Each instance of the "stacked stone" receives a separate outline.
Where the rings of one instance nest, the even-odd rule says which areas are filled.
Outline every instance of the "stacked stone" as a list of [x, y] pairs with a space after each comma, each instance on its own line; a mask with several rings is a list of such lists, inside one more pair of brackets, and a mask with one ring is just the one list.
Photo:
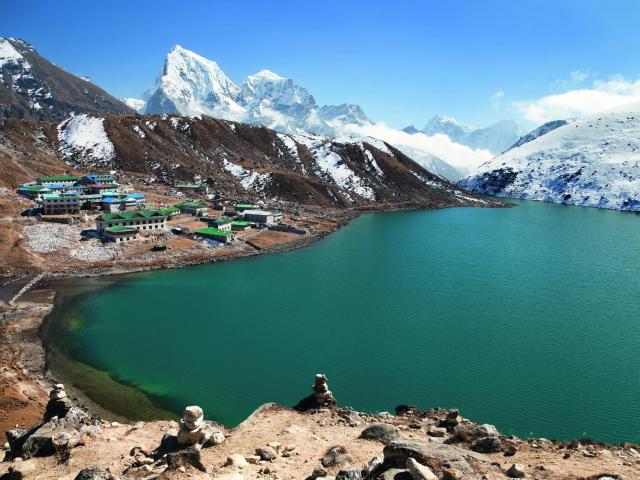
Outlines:
[[462, 420], [460, 416], [459, 415], [459, 410], [457, 409], [452, 409], [447, 412], [446, 418], [444, 420], [445, 425], [448, 427], [454, 427], [460, 424], [461, 420]]
[[50, 392], [48, 402], [45, 409], [44, 419], [48, 421], [53, 417], [64, 418], [72, 406], [70, 401], [65, 391], [63, 384], [56, 384]]
[[204, 442], [207, 433], [204, 427], [204, 419], [203, 410], [198, 406], [189, 406], [184, 409], [183, 417], [180, 422], [180, 429], [177, 436], [178, 445], [183, 446], [200, 444]]
[[316, 374], [315, 382], [312, 388], [314, 397], [315, 397], [317, 406], [324, 406], [335, 405], [336, 401], [328, 387], [327, 378], [324, 374]]

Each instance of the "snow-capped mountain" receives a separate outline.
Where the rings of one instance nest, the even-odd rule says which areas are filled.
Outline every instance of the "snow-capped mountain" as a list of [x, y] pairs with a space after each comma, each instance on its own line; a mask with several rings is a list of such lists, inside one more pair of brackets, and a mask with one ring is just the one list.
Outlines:
[[[309, 134], [333, 137], [348, 136], [359, 138], [374, 136], [392, 144], [414, 159], [427, 169], [451, 180], [456, 180], [490, 156], [486, 151], [474, 151], [462, 145], [455, 145], [440, 138], [429, 139], [425, 134], [414, 138], [402, 131], [371, 122], [360, 106], [348, 103], [319, 106], [311, 93], [293, 80], [268, 70], [262, 70], [246, 78], [239, 87], [227, 76], [216, 63], [176, 45], [167, 55], [162, 73], [158, 78], [155, 86], [143, 95], [145, 100], [126, 98], [127, 104], [144, 114], [168, 114], [188, 116], [208, 115], [217, 118], [265, 126], [286, 134]], [[518, 136], [509, 145], [516, 141]]]
[[95, 85], [91, 83], [87, 77], [79, 78], [67, 72], [40, 56], [32, 46], [22, 40], [0, 37], [0, 118], [15, 117], [29, 119], [56, 121], [66, 118], [71, 112], [107, 114], [114, 113], [134, 113], [126, 105]]
[[498, 154], [504, 151], [515, 143], [525, 132], [514, 120], [503, 120], [483, 128], [476, 128], [463, 125], [457, 122], [455, 118], [439, 115], [430, 119], [426, 126], [420, 131], [413, 126], [407, 127], [403, 130], [408, 133], [417, 133], [421, 132], [427, 135], [445, 134], [453, 141], [460, 144], [469, 146], [470, 148], [487, 150], [494, 154]]
[[472, 174], [462, 179], [459, 185], [472, 191], [500, 196], [614, 209], [640, 211], [640, 102], [605, 112], [570, 121], [551, 130], [557, 123], [538, 129], [530, 134], [531, 141], [523, 143], [483, 164]]
[[238, 119], [243, 117], [245, 110], [236, 102], [240, 91], [239, 87], [229, 79], [217, 63], [176, 45], [167, 55], [162, 73], [156, 81], [155, 87], [148, 93], [145, 104], [141, 111], [146, 114], [156, 113], [163, 114], [173, 114], [178, 113], [190, 116], [204, 114], [225, 118]]
[[208, 115], [213, 117], [264, 125], [288, 133], [308, 133], [326, 135], [336, 135], [335, 125], [347, 122], [364, 122], [369, 120], [358, 105], [318, 106], [314, 98], [307, 90], [290, 79], [265, 69], [247, 77], [241, 86], [236, 85], [215, 62], [177, 45], [166, 56], [164, 67], [153, 88], [144, 94], [144, 100], [126, 98], [127, 104], [144, 114], [178, 114], [187, 116]]
[[522, 137], [508, 149], [506, 151], [510, 150], [517, 147], [534, 140], [539, 137], [546, 134], [555, 129], [567, 124], [568, 122], [565, 120], [555, 120], [546, 123], [535, 129]]

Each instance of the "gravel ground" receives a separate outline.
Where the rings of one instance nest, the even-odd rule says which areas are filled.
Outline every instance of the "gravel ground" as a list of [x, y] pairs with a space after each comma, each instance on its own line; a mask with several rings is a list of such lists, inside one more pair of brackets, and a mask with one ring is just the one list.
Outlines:
[[115, 245], [103, 245], [101, 241], [97, 239], [80, 242], [82, 227], [77, 225], [58, 224], [43, 222], [25, 226], [24, 233], [28, 240], [28, 246], [32, 251], [40, 253], [46, 253], [57, 252], [67, 250], [70, 256], [84, 262], [95, 262], [114, 259], [121, 249]]
[[40, 253], [46, 253], [55, 252], [69, 247], [70, 243], [78, 240], [80, 236], [80, 228], [70, 225], [41, 222], [24, 227], [24, 233], [28, 240], [28, 246], [32, 251]]
[[71, 249], [69, 253], [73, 257], [85, 262], [92, 262], [108, 260], [116, 258], [119, 251], [119, 248], [115, 245], [103, 245], [101, 241], [98, 239], [84, 242], [77, 248]]

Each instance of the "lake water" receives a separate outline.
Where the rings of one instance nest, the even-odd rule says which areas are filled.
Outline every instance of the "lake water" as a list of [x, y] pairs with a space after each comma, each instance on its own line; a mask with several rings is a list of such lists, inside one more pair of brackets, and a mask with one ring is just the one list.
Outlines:
[[178, 413], [187, 404], [201, 404], [208, 417], [233, 426], [261, 404], [269, 401], [291, 405], [308, 394], [315, 373], [324, 372], [339, 403], [364, 411], [392, 411], [397, 404], [461, 408], [462, 416], [496, 425], [502, 432], [564, 439], [586, 436], [607, 442], [640, 441], [640, 217], [634, 214], [520, 201], [518, 207], [509, 209], [452, 209], [363, 215], [340, 231], [310, 247], [292, 252], [218, 264], [125, 276], [107, 287], [61, 297], [48, 328], [53, 347], [52, 368], [63, 376], [70, 360], [86, 369], [81, 373], [66, 371], [66, 382], [72, 381], [98, 402], [129, 416], [139, 410], [139, 399], [113, 403], [117, 388], [89, 381], [99, 375], [145, 392], [155, 405]]

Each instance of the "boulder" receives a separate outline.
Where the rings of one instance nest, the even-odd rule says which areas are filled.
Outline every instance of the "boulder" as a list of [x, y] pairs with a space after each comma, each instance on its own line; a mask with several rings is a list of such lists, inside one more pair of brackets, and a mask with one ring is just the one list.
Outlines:
[[379, 470], [380, 471], [384, 460], [380, 457], [374, 457], [363, 467], [362, 472], [363, 477], [369, 477], [376, 474]]
[[473, 470], [468, 462], [480, 462], [490, 464], [489, 458], [479, 453], [463, 449], [452, 445], [440, 443], [423, 441], [415, 439], [397, 439], [392, 441], [384, 447], [383, 451], [384, 455], [384, 465], [386, 468], [395, 467], [405, 467], [408, 459], [412, 458], [424, 465], [428, 466], [433, 469], [440, 469], [443, 464], [448, 464], [448, 466], [459, 469], [466, 473], [472, 472]]
[[507, 475], [511, 478], [524, 478], [525, 476], [525, 470], [523, 465], [519, 464], [514, 464], [506, 471]]
[[178, 469], [182, 467], [187, 468], [185, 467], [191, 466], [201, 471], [206, 473], [206, 467], [202, 464], [200, 450], [192, 446], [190, 446], [181, 450], [167, 454], [167, 464], [169, 469]]
[[361, 433], [360, 438], [374, 440], [386, 444], [395, 439], [399, 436], [399, 429], [393, 425], [384, 423], [373, 423], [365, 428]]
[[91, 468], [87, 468], [80, 471], [76, 476], [74, 480], [117, 480], [121, 478], [113, 475], [109, 472]]
[[249, 464], [243, 455], [239, 454], [232, 454], [227, 457], [227, 459], [225, 465], [228, 466], [233, 466], [241, 468], [246, 468]]
[[500, 433], [497, 431], [496, 427], [490, 424], [482, 424], [474, 427], [468, 431], [467, 431], [465, 436], [468, 438], [496, 437], [500, 437]]
[[260, 463], [261, 459], [258, 455], [247, 455], [246, 457], [245, 455], [245, 460], [250, 464], [257, 465]]
[[271, 461], [276, 459], [278, 455], [275, 449], [269, 446], [264, 446], [266, 447], [258, 448], [254, 451], [261, 459], [267, 461]]
[[322, 466], [326, 468], [344, 465], [344, 464], [353, 462], [353, 457], [349, 453], [345, 447], [338, 445], [330, 448], [326, 451], [321, 460]]
[[502, 448], [502, 444], [499, 438], [491, 436], [483, 437], [474, 442], [471, 447], [473, 451], [483, 453], [493, 453], [501, 451]]
[[28, 458], [52, 455], [59, 451], [72, 448], [80, 442], [81, 436], [80, 429], [87, 424], [90, 420], [86, 413], [76, 407], [72, 407], [63, 418], [54, 417], [49, 421], [40, 425], [37, 429], [24, 433], [24, 438], [20, 439], [21, 447], [18, 454], [24, 458]]
[[413, 458], [407, 458], [406, 466], [409, 471], [411, 475], [413, 480], [438, 480], [436, 476], [430, 468], [426, 466], [421, 464]]
[[362, 480], [362, 477], [360, 469], [355, 467], [352, 467], [340, 470], [336, 476], [336, 480]]

